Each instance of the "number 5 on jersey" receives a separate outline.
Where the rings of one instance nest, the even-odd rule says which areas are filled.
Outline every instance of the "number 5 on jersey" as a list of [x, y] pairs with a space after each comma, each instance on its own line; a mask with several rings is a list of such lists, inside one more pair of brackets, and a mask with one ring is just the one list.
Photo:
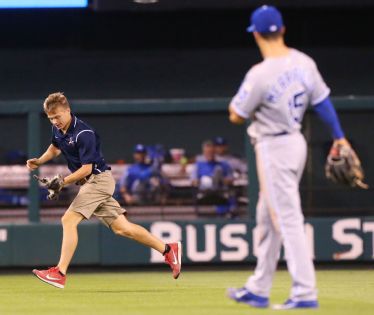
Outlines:
[[306, 102], [305, 95], [305, 91], [303, 91], [293, 95], [289, 101], [289, 106], [291, 115], [295, 122], [300, 123], [302, 122], [302, 120], [306, 107], [305, 109]]

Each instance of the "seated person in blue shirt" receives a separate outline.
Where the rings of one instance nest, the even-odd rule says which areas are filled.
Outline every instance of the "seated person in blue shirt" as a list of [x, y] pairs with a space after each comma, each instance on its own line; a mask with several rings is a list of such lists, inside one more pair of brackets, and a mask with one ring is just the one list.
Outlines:
[[228, 163], [224, 161], [217, 161], [215, 154], [214, 146], [213, 142], [208, 140], [203, 143], [202, 148], [202, 156], [196, 163], [196, 168], [191, 177], [193, 186], [198, 187], [200, 191], [212, 191], [223, 190], [232, 184], [233, 180], [232, 174], [232, 170]]
[[120, 191], [127, 205], [136, 204], [140, 204], [150, 202], [157, 202], [157, 197], [159, 196], [161, 183], [160, 184], [161, 174], [157, 167], [147, 162], [147, 152], [146, 147], [142, 144], [137, 144], [134, 149], [133, 159], [135, 163], [126, 170], [120, 180]]
[[229, 164], [233, 171], [234, 175], [234, 177], [238, 177], [242, 174], [246, 174], [247, 172], [247, 164], [245, 160], [238, 157], [230, 153], [229, 145], [227, 140], [222, 137], [218, 136], [214, 138], [214, 147], [217, 161], [225, 161]]

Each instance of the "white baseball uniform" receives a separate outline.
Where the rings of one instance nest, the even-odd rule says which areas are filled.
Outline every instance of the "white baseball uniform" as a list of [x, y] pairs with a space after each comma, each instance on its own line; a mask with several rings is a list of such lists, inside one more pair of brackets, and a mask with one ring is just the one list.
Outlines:
[[299, 183], [305, 165], [307, 150], [305, 139], [300, 132], [303, 116], [309, 104], [316, 105], [326, 98], [330, 92], [319, 72], [315, 63], [310, 57], [295, 49], [290, 49], [289, 54], [285, 56], [268, 58], [250, 69], [231, 103], [232, 108], [240, 116], [251, 120], [248, 132], [255, 149], [258, 175], [260, 187], [260, 195], [257, 207], [257, 227], [260, 232], [260, 240], [257, 264], [254, 275], [249, 278], [246, 284], [246, 288], [255, 294], [265, 297], [269, 296], [273, 277], [279, 256], [282, 243], [285, 249], [287, 263], [292, 279], [292, 288], [290, 298], [296, 301], [301, 300], [316, 300], [317, 296], [314, 266], [308, 250], [303, 226], [304, 220], [302, 212], [299, 191]]

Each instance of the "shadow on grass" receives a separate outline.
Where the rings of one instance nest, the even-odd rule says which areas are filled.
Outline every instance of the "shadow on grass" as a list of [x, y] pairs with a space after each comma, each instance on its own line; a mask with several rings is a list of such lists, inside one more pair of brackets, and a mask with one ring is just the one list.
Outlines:
[[[101, 293], [105, 294], [109, 293], [169, 293], [174, 289], [162, 289], [156, 288], [154, 289], [148, 289], [130, 290], [132, 289], [125, 290], [121, 289], [119, 290], [115, 289], [97, 290], [78, 290], [79, 293]], [[182, 289], [178, 288], [178, 291], [185, 290], [183, 289]]]

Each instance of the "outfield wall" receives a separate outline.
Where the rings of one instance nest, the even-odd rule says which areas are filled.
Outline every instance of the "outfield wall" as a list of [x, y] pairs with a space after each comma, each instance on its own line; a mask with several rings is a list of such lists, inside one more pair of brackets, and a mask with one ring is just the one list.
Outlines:
[[[304, 135], [308, 140], [309, 158], [300, 188], [305, 216], [323, 216], [336, 214], [335, 217], [308, 219], [306, 226], [311, 252], [317, 261], [349, 260], [358, 261], [371, 261], [373, 257], [373, 232], [374, 228], [373, 195], [373, 164], [374, 150], [366, 141], [373, 138], [374, 105], [372, 97], [349, 98], [334, 98], [334, 102], [339, 112], [342, 123], [351, 141], [357, 149], [367, 175], [367, 181], [370, 186], [369, 190], [353, 189], [331, 184], [324, 177], [323, 165], [331, 143], [325, 129], [309, 110], [305, 119]], [[256, 241], [253, 222], [258, 191], [253, 152], [243, 127], [238, 129], [237, 139], [245, 148], [249, 165], [249, 216], [252, 221], [220, 221], [162, 222], [144, 223], [144, 226], [162, 238], [183, 239], [185, 263], [210, 263], [255, 261]], [[39, 224], [39, 188], [37, 182], [30, 178], [29, 199], [29, 225], [0, 225], [0, 266], [25, 266], [52, 265], [58, 260], [61, 238], [61, 228], [59, 224]], [[195, 118], [206, 114], [213, 115], [220, 120], [224, 117], [227, 124], [234, 129], [227, 121], [227, 107], [228, 99], [175, 99], [173, 100], [132, 100], [78, 101], [74, 102], [75, 112], [81, 115], [96, 115], [99, 121], [110, 122], [101, 115], [121, 115], [149, 121], [151, 116], [156, 120], [164, 115], [173, 117], [191, 115], [188, 131], [182, 134], [191, 138], [190, 130], [198, 129], [190, 126], [201, 126]], [[159, 262], [160, 256], [152, 254], [150, 250], [130, 241], [112, 235], [110, 231], [96, 223], [86, 223], [79, 227], [81, 232], [79, 248], [73, 262], [77, 265], [146, 265]], [[40, 101], [6, 102], [0, 102], [0, 117], [20, 116], [26, 123], [23, 130], [27, 135], [28, 156], [36, 156], [41, 153], [43, 128]], [[157, 128], [146, 131], [156, 133]], [[210, 125], [203, 126], [209, 129]]]
[[[232, 152], [247, 156], [249, 167], [248, 177], [250, 184], [248, 188], [249, 210], [251, 219], [255, 217], [255, 209], [258, 193], [258, 188], [253, 149], [245, 132], [245, 126], [234, 126], [227, 120], [227, 106], [229, 98], [209, 98], [207, 99], [170, 99], [136, 100], [72, 100], [74, 112], [96, 128], [100, 133], [106, 159], [110, 161], [120, 158], [130, 159], [131, 149], [135, 143], [142, 142], [148, 144], [162, 143], [167, 148], [183, 146], [189, 154], [199, 153], [201, 141], [219, 135], [226, 137], [229, 141]], [[367, 190], [357, 189], [335, 185], [327, 181], [324, 174], [324, 165], [331, 143], [327, 130], [312, 111], [308, 111], [304, 120], [303, 132], [308, 142], [308, 160], [300, 187], [302, 200], [302, 207], [306, 216], [374, 216], [373, 206], [374, 164], [369, 162], [374, 160], [374, 147], [369, 145], [366, 139], [373, 139], [374, 97], [334, 97], [333, 101], [347, 136], [357, 151], [367, 176], [366, 180], [371, 188]], [[12, 141], [5, 141], [0, 146], [0, 150], [18, 149], [27, 150], [29, 157], [40, 155], [48, 144], [50, 139], [50, 124], [45, 118], [39, 100], [29, 101], [0, 101], [0, 132], [5, 134], [12, 129]], [[29, 222], [40, 222], [40, 201], [38, 184], [30, 175], [29, 200]], [[113, 143], [113, 134], [118, 135]]]
[[[167, 242], [174, 240], [183, 240], [183, 259], [185, 264], [213, 263], [218, 264], [230, 262], [242, 263], [255, 261], [257, 246], [259, 239], [258, 231], [254, 228], [254, 224], [247, 221], [237, 221], [211, 220], [207, 221], [176, 222], [162, 221], [141, 224], [150, 230], [153, 234]], [[308, 244], [311, 254], [317, 262], [346, 261], [374, 261], [374, 217], [351, 217], [349, 218], [315, 218], [306, 221], [305, 229], [308, 239]], [[0, 225], [0, 266], [4, 267], [37, 266], [48, 266], [56, 264], [59, 257], [62, 229], [60, 224], [48, 224]], [[79, 245], [73, 260], [73, 265], [119, 266], [124, 265], [145, 265], [163, 263], [163, 257], [158, 253], [134, 242], [115, 235], [100, 223], [83, 223], [79, 228]]]

